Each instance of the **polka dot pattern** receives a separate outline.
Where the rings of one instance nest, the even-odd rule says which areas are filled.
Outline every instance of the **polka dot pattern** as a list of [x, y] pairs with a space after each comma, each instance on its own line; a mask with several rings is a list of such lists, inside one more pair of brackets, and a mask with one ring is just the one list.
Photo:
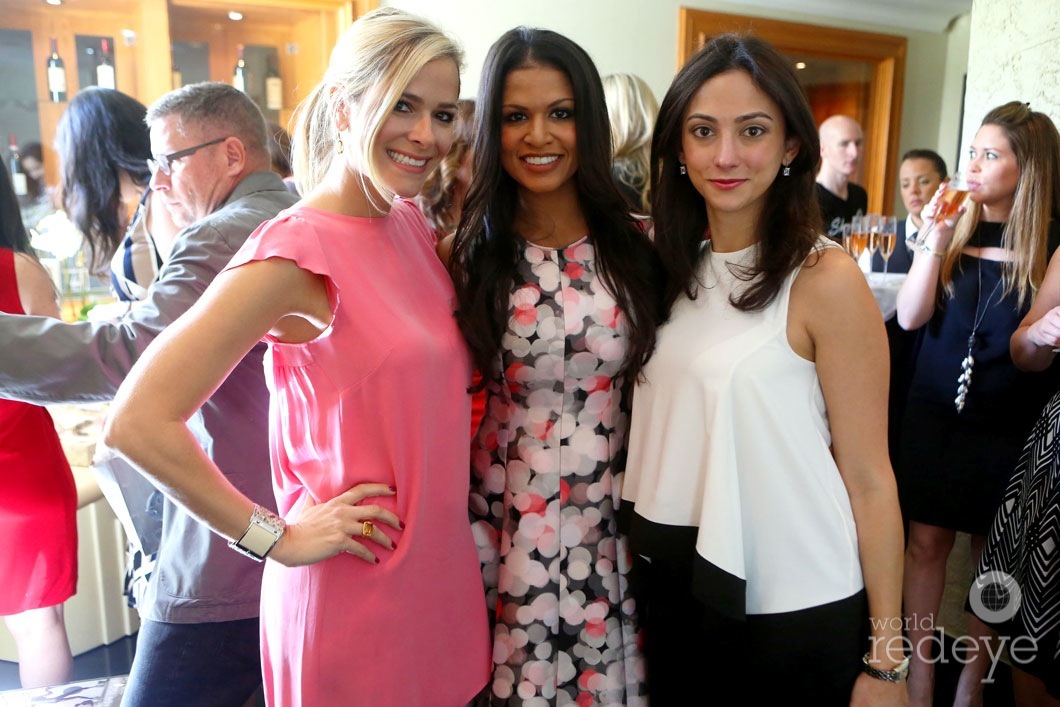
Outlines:
[[629, 343], [624, 317], [596, 274], [592, 243], [585, 239], [561, 250], [527, 245], [509, 303], [509, 323], [503, 339], [503, 384], [490, 386], [485, 413], [472, 454], [473, 479], [470, 509], [494, 627], [492, 704], [528, 707], [646, 705], [633, 599], [627, 584], [630, 560], [626, 539], [617, 535], [615, 509], [619, 503], [629, 402], [623, 399], [624, 380], [616, 377]]

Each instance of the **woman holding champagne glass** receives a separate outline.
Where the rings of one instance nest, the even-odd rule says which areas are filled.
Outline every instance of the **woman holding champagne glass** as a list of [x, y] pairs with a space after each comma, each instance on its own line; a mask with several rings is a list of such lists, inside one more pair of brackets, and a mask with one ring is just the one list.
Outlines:
[[[929, 657], [934, 617], [940, 606], [947, 561], [957, 531], [970, 532], [972, 560], [978, 561], [986, 534], [1037, 413], [1057, 386], [1039, 374], [1019, 372], [1009, 355], [1009, 339], [1028, 310], [1058, 239], [1049, 226], [1060, 202], [1060, 140], [1049, 117], [1013, 101], [988, 112], [968, 152], [969, 201], [952, 215], [938, 214], [947, 186], [940, 187], [921, 215], [931, 223], [920, 231], [920, 244], [898, 298], [898, 322], [906, 331], [925, 327], [904, 419], [899, 453], [900, 493], [910, 531], [905, 560], [904, 599], [908, 637], [913, 646], [909, 679], [910, 705], [931, 705], [935, 668]], [[976, 617], [969, 616], [970, 650], [958, 683], [955, 705], [982, 704], [983, 678], [991, 665], [986, 643], [994, 633]]]

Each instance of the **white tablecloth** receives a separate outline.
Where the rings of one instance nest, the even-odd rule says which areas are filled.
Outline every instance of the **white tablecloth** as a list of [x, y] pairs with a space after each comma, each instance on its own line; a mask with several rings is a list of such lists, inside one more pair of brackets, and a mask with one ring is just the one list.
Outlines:
[[874, 272], [865, 274], [869, 285], [885, 321], [895, 316], [897, 294], [906, 277], [906, 273], [883, 273]]

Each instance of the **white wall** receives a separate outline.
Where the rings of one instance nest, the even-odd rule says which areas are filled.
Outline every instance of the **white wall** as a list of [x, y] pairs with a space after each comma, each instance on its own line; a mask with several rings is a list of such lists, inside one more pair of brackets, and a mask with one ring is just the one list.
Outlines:
[[[678, 10], [682, 6], [706, 10], [905, 36], [909, 40], [899, 153], [916, 146], [939, 150], [949, 162], [955, 154], [960, 94], [967, 54], [967, 21], [946, 32], [919, 32], [884, 26], [825, 19], [821, 17], [706, 0], [540, 0], [533, 2], [506, 0], [385, 0], [380, 4], [399, 7], [430, 19], [461, 41], [466, 53], [466, 65], [463, 73], [462, 96], [473, 97], [477, 90], [481, 66], [491, 43], [505, 31], [519, 25], [543, 27], [560, 32], [582, 45], [595, 60], [600, 73], [627, 72], [638, 74], [648, 82], [660, 102], [677, 68]], [[950, 129], [940, 126], [943, 116]], [[899, 199], [896, 213], [902, 213]]]
[[[963, 140], [965, 147], [973, 137], [984, 115], [992, 108], [1012, 100], [1030, 102], [1032, 109], [1049, 115], [1055, 123], [1060, 124], [1060, 63], [1056, 60], [1060, 51], [1060, 3], [1055, 0], [1022, 0], [1018, 2], [997, 2], [993, 0], [976, 0], [973, 8], [969, 50], [968, 81]], [[999, 42], [997, 37], [1004, 37], [1005, 41]]]

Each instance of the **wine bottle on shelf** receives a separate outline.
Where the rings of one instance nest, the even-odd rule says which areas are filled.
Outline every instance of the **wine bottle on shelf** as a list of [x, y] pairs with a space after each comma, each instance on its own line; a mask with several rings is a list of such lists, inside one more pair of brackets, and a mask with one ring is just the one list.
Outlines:
[[56, 36], [51, 36], [50, 41], [50, 54], [46, 63], [46, 71], [48, 88], [50, 100], [54, 103], [65, 102], [67, 98], [67, 86], [65, 65], [58, 53]]
[[103, 88], [116, 89], [115, 76], [115, 70], [110, 52], [109, 40], [105, 38], [101, 40], [101, 50], [98, 63], [96, 69], [96, 85]]
[[237, 47], [238, 53], [238, 58], [235, 66], [233, 78], [233, 86], [241, 91], [246, 92], [246, 66], [244, 56], [244, 45], [240, 43]]
[[21, 168], [19, 147], [14, 134], [9, 135], [10, 167], [10, 171], [15, 194], [19, 197], [25, 197], [28, 193], [27, 177]]
[[270, 60], [268, 67], [265, 81], [266, 103], [266, 109], [277, 111], [282, 110], [283, 106], [283, 85], [281, 77], [275, 63]]
[[183, 78], [182, 73], [175, 59], [174, 51], [171, 47], [171, 73], [172, 89], [180, 89], [183, 85]]

